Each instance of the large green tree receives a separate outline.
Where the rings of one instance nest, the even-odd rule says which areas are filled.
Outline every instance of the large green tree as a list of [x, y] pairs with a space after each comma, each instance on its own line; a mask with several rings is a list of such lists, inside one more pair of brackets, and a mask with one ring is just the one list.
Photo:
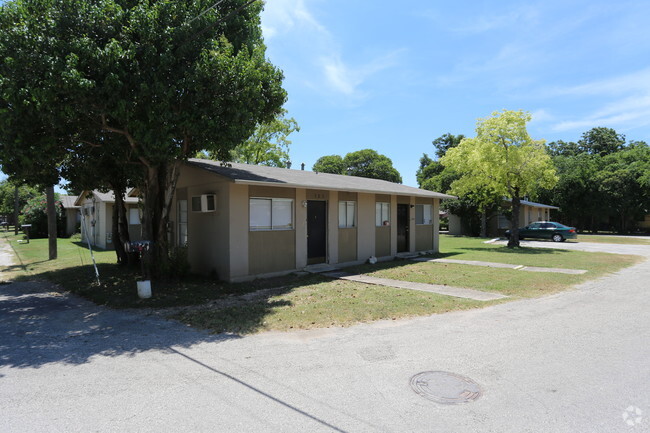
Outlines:
[[339, 155], [326, 155], [319, 158], [315, 163], [312, 168], [313, 171], [318, 172], [336, 174], [346, 174], [346, 167], [343, 158]]
[[[144, 203], [143, 222], [144, 237], [155, 242], [152, 264], [167, 262], [167, 229], [172, 200], [181, 162], [201, 150], [217, 152], [226, 158], [228, 152], [252, 134], [258, 124], [271, 121], [280, 111], [287, 95], [281, 86], [282, 73], [266, 59], [260, 24], [261, 1], [233, 0], [199, 0], [190, 2], [134, 0], [16, 0], [5, 5], [0, 13], [0, 151], [3, 169], [11, 171], [21, 164], [14, 155], [49, 167], [81, 144], [101, 149], [107, 155], [128, 155], [128, 163], [136, 164], [140, 170], [138, 185]], [[117, 135], [119, 140], [102, 138]]]
[[433, 146], [436, 148], [436, 157], [439, 159], [443, 157], [449, 149], [453, 148], [458, 146], [465, 136], [461, 134], [457, 135], [454, 135], [450, 133], [446, 133], [432, 141]]
[[630, 230], [635, 219], [642, 217], [650, 210], [648, 180], [650, 176], [650, 151], [648, 145], [641, 141], [631, 141], [625, 144], [625, 137], [610, 128], [597, 127], [584, 133], [578, 143], [561, 141], [550, 143], [549, 150], [559, 175], [559, 181], [555, 187], [547, 191], [543, 191], [536, 197], [540, 200], [560, 207], [563, 222], [594, 232], [603, 229], [615, 229], [622, 233]]
[[532, 194], [540, 188], [552, 188], [557, 181], [555, 169], [542, 141], [532, 139], [527, 132], [526, 123], [531, 120], [531, 115], [523, 111], [504, 110], [500, 112], [494, 112], [490, 117], [477, 120], [476, 137], [463, 139], [459, 146], [449, 150], [441, 161], [444, 165], [453, 168], [461, 177], [452, 183], [452, 191], [460, 195], [465, 195], [470, 193], [491, 196], [497, 195], [510, 197], [512, 206], [511, 235], [508, 243], [509, 247], [519, 247], [519, 235], [518, 228], [520, 201], [523, 196]]
[[289, 153], [291, 142], [288, 137], [294, 132], [301, 131], [295, 119], [286, 117], [286, 110], [282, 110], [278, 115], [269, 122], [257, 124], [255, 130], [252, 135], [242, 143], [238, 144], [230, 153], [230, 160], [236, 162], [285, 168], [290, 161]]
[[625, 144], [625, 136], [617, 133], [614, 129], [603, 127], [596, 127], [584, 133], [578, 143], [579, 152], [603, 156], [622, 150]]
[[384, 180], [396, 183], [402, 183], [402, 178], [398, 171], [393, 167], [391, 159], [371, 149], [363, 149], [358, 151], [348, 153], [342, 158], [337, 155], [330, 155], [319, 158], [312, 168], [315, 171], [378, 179]]

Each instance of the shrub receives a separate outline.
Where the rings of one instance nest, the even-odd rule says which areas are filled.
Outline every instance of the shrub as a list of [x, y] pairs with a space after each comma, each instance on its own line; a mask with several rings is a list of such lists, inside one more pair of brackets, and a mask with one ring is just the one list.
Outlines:
[[[31, 224], [30, 235], [31, 238], [38, 238], [47, 237], [48, 233], [47, 226], [47, 205], [45, 195], [34, 197], [28, 200], [21, 212], [19, 219], [19, 224]], [[63, 230], [62, 207], [61, 202], [57, 199], [55, 199], [55, 206], [57, 222], [57, 232], [62, 232]]]

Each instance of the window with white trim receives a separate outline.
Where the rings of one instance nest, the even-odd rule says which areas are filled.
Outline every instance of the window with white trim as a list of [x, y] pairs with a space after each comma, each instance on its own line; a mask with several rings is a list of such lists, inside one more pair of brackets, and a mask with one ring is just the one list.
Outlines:
[[386, 226], [390, 225], [390, 203], [386, 202], [376, 202], [376, 226]]
[[188, 223], [188, 200], [178, 200], [178, 214], [177, 218], [178, 224], [178, 246], [182, 247], [187, 245], [188, 239], [188, 229], [187, 231]]
[[249, 226], [251, 231], [286, 230], [293, 230], [293, 199], [275, 198], [251, 198], [249, 202]]
[[356, 206], [356, 201], [339, 201], [339, 228], [351, 228], [356, 226], [355, 212]]
[[415, 215], [416, 225], [429, 225], [433, 224], [433, 220], [432, 216], [433, 212], [433, 206], [430, 204], [415, 204]]

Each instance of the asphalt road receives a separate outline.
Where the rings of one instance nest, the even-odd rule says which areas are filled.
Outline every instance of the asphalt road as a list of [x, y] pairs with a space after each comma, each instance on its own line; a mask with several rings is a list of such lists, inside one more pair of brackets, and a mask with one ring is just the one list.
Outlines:
[[[512, 302], [487, 308], [401, 321], [388, 321], [342, 329], [265, 334], [244, 338], [211, 335], [140, 313], [108, 310], [71, 296], [63, 296], [35, 283], [0, 285], [0, 432], [481, 432], [650, 432], [650, 260], [638, 265], [564, 293], [538, 299]], [[423, 398], [410, 387], [411, 376], [424, 371], [447, 371], [467, 376], [479, 384], [484, 394], [474, 402], [457, 405], [443, 405]], [[623, 246], [624, 251], [650, 256], [650, 247]]]

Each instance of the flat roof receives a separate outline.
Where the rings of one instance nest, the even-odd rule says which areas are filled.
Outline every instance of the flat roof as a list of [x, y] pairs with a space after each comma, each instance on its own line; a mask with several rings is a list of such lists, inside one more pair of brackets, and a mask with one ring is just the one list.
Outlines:
[[382, 194], [393, 194], [443, 199], [456, 197], [454, 196], [395, 183], [382, 180], [301, 170], [290, 169], [237, 163], [223, 163], [219, 161], [192, 158], [186, 162], [191, 166], [200, 168], [227, 178], [238, 184], [275, 186], [280, 187], [290, 187]]

